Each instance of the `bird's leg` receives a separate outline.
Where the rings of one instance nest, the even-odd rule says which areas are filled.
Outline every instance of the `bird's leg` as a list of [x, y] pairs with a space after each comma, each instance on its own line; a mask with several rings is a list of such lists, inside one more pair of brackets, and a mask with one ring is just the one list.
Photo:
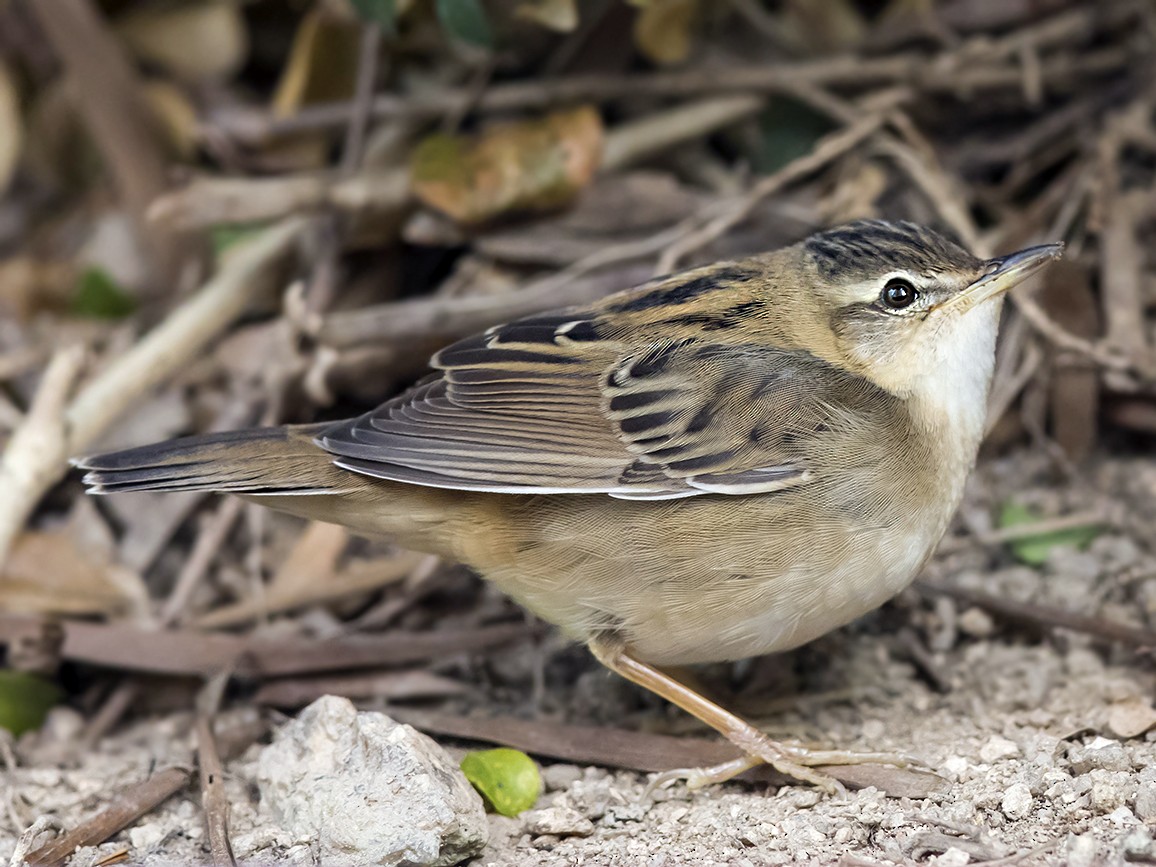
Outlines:
[[673, 779], [685, 779], [690, 789], [725, 781], [764, 763], [785, 775], [814, 785], [832, 794], [841, 791], [842, 785], [828, 774], [815, 770], [813, 766], [824, 766], [869, 763], [906, 764], [902, 758], [885, 754], [811, 750], [784, 745], [773, 740], [749, 723], [658, 669], [633, 657], [624, 643], [611, 636], [599, 636], [590, 641], [589, 646], [596, 658], [610, 670], [664, 698], [713, 728], [742, 750], [745, 756], [707, 768], [667, 771], [651, 784], [651, 788]]

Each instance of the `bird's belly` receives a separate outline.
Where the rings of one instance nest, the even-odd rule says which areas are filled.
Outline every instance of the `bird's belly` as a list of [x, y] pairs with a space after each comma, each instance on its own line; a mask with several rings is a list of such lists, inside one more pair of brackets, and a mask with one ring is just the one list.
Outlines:
[[730, 660], [789, 649], [817, 637], [881, 605], [909, 583], [941, 535], [945, 521], [938, 515], [896, 526], [821, 515], [808, 518], [778, 514], [776, 523], [757, 520], [763, 515], [738, 513], [716, 520], [691, 525], [687, 510], [673, 506], [665, 513], [649, 502], [642, 521], [633, 521], [630, 507], [609, 527], [602, 512], [598, 527], [573, 506], [563, 514], [548, 517], [539, 538], [523, 544], [514, 559], [481, 571], [522, 604], [580, 640], [607, 631], [621, 635], [639, 658], [658, 664], [683, 664]]
[[[803, 563], [787, 572], [708, 582], [698, 587], [697, 615], [684, 616], [678, 605], [655, 604], [649, 616], [634, 620], [629, 631], [632, 648], [640, 658], [659, 664], [687, 664], [731, 660], [788, 650], [812, 640], [882, 605], [910, 583], [923, 561], [928, 545], [917, 551], [905, 544], [900, 552], [895, 544], [862, 534], [856, 544], [856, 549], [836, 563], [815, 564]], [[745, 580], [752, 584], [749, 589], [732, 586]]]

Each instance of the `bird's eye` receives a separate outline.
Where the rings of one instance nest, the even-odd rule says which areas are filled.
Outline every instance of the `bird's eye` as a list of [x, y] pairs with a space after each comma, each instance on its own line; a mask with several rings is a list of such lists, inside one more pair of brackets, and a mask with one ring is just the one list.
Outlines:
[[909, 306], [917, 299], [919, 294], [915, 287], [909, 281], [899, 278], [893, 278], [887, 282], [882, 291], [880, 298], [883, 304], [892, 309], [897, 310], [903, 309]]

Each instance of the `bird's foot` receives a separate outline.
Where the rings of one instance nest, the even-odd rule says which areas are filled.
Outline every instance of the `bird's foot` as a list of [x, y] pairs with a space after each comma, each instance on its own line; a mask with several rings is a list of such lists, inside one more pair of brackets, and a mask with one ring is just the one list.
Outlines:
[[905, 768], [922, 765], [918, 760], [910, 756], [878, 752], [857, 752], [842, 750], [816, 750], [782, 744], [761, 735], [756, 739], [742, 739], [746, 755], [710, 767], [678, 769], [663, 772], [652, 779], [643, 796], [649, 796], [654, 790], [674, 781], [681, 780], [692, 790], [728, 781], [747, 771], [765, 764], [787, 777], [813, 785], [830, 795], [845, 794], [845, 789], [838, 779], [819, 768], [865, 764], [882, 764]]

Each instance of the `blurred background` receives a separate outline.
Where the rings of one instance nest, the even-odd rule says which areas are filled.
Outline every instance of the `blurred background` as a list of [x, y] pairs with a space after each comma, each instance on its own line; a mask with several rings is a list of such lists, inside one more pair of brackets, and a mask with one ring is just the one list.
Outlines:
[[[923, 581], [881, 613], [787, 657], [724, 668], [716, 677], [729, 701], [759, 708], [771, 696], [857, 695], [876, 715], [893, 712], [896, 737], [931, 708], [955, 720], [986, 701], [973, 740], [1017, 726], [1128, 739], [1151, 752], [1151, 647], [1156, 645], [1156, 351], [1156, 6], [1142, 0], [0, 0], [0, 684], [0, 728], [20, 737], [7, 769], [60, 767], [157, 719], [179, 733], [215, 675], [212, 714], [295, 709], [328, 692], [410, 710], [418, 727], [467, 739], [498, 741], [577, 764], [652, 771], [607, 730], [579, 749], [549, 726], [566, 722], [702, 735], [631, 687], [609, 680], [586, 657], [456, 565], [223, 499], [191, 494], [86, 498], [69, 457], [194, 432], [351, 416], [384, 400], [422, 376], [429, 355], [452, 340], [516, 316], [586, 301], [682, 267], [777, 248], [826, 225], [871, 216], [933, 224], [982, 256], [1063, 239], [1066, 258], [1007, 305], [981, 463], [962, 512]], [[1086, 830], [1117, 807], [1156, 821], [1156, 779], [1142, 777], [1147, 754], [1135, 753], [1118, 797], [1097, 807], [1087, 785], [1038, 826]], [[11, 845], [50, 797], [13, 775], [0, 829]], [[835, 701], [826, 714], [791, 717], [836, 738], [859, 738], [863, 710]], [[537, 726], [538, 741], [483, 722], [504, 715]], [[932, 754], [968, 754], [947, 739]]]

